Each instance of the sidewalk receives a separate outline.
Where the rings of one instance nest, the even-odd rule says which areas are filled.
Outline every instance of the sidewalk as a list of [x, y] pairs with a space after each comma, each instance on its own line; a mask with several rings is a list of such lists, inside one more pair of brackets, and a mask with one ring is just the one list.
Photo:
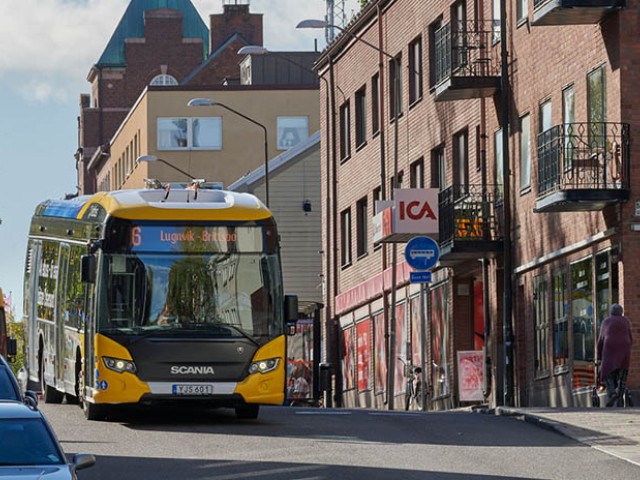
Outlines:
[[624, 408], [569, 408], [535, 407], [520, 408], [510, 407], [498, 407], [494, 410], [485, 410], [486, 414], [492, 412], [496, 415], [514, 416], [541, 427], [546, 428], [588, 445], [596, 449], [640, 466], [640, 407]]

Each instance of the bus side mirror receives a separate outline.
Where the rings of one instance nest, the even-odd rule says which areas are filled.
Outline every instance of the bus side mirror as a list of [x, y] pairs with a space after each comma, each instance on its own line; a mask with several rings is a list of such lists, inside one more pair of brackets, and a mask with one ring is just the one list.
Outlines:
[[296, 330], [296, 323], [298, 319], [298, 297], [295, 295], [285, 295], [284, 306], [285, 326], [287, 335], [294, 335]]
[[10, 357], [15, 357], [17, 354], [17, 339], [13, 338], [8, 338], [7, 341], [7, 356]]
[[96, 277], [96, 260], [95, 255], [89, 254], [91, 255], [83, 255], [81, 258], [81, 281], [87, 283], [95, 283]]

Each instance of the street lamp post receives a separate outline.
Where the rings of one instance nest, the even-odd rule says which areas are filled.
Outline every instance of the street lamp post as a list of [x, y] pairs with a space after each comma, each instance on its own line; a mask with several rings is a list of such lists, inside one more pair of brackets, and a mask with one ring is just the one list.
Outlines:
[[506, 0], [500, 0], [500, 26], [501, 56], [501, 108], [502, 146], [503, 156], [502, 160], [503, 174], [503, 208], [504, 220], [503, 249], [503, 281], [504, 285], [503, 298], [503, 343], [504, 347], [503, 364], [504, 405], [509, 406], [513, 405], [514, 374], [512, 311], [512, 256], [511, 233], [511, 190], [509, 140], [509, 78], [506, 11]]
[[137, 163], [146, 162], [159, 162], [164, 164], [172, 168], [177, 171], [186, 176], [191, 180], [195, 180], [194, 176], [188, 172], [183, 170], [168, 162], [156, 156], [152, 155], [146, 155], [142, 156], [139, 156], [136, 160]]
[[[326, 264], [325, 269], [325, 300], [324, 309], [326, 332], [330, 332], [332, 316], [330, 282], [332, 271], [331, 261], [336, 255], [331, 249], [331, 236], [332, 228], [330, 220], [331, 216], [331, 204], [330, 199], [332, 171], [331, 165], [332, 151], [335, 158], [335, 134], [331, 143], [330, 129], [326, 127], [325, 132], [326, 166], [327, 170], [325, 187], [326, 191], [325, 214], [326, 219], [324, 256]], [[325, 84], [325, 113], [327, 120], [328, 127], [330, 121], [333, 126], [335, 119], [334, 111], [330, 111], [329, 90], [329, 82], [324, 78], [302, 64], [293, 60], [287, 56], [272, 52], [262, 46], [252, 45], [242, 47], [238, 51], [238, 55], [259, 55], [263, 56], [273, 54], [280, 58], [301, 69], [312, 73]], [[326, 407], [331, 408], [332, 404], [331, 394], [329, 391], [325, 404]], [[332, 359], [331, 351], [327, 348], [326, 357], [330, 363]], [[335, 178], [335, 169], [332, 170]]]
[[212, 99], [206, 98], [193, 98], [188, 102], [188, 106], [192, 107], [215, 106], [219, 106], [241, 117], [259, 127], [263, 130], [264, 138], [264, 159], [265, 181], [265, 203], [268, 208], [269, 206], [269, 183], [268, 160], [268, 136], [267, 129], [264, 125], [250, 117], [222, 103]]
[[[398, 182], [398, 151], [399, 133], [398, 129], [400, 105], [400, 64], [398, 58], [388, 53], [380, 47], [373, 44], [354, 34], [348, 30], [336, 25], [330, 24], [323, 20], [309, 19], [299, 22], [296, 28], [335, 28], [348, 35], [355, 40], [364, 44], [375, 50], [392, 61], [394, 68], [393, 91], [394, 109], [393, 113], [394, 123], [394, 162], [393, 185], [389, 196], [393, 201], [394, 195], [394, 189], [399, 187]], [[388, 352], [387, 393], [386, 401], [389, 411], [394, 409], [395, 358], [396, 318], [397, 246], [394, 242], [392, 249], [392, 273], [391, 312], [389, 324]], [[384, 153], [381, 153], [381, 195], [383, 200], [387, 199], [384, 157]], [[383, 269], [386, 262], [386, 249], [383, 253]], [[381, 114], [380, 124], [382, 127], [384, 120]]]

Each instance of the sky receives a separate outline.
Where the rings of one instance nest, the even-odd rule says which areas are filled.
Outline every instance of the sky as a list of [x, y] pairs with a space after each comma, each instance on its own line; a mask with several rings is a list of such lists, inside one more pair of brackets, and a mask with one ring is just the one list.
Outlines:
[[[127, 7], [129, 0], [0, 0], [0, 287], [6, 296], [11, 296], [11, 304], [17, 320], [22, 316], [22, 281], [29, 223], [36, 205], [45, 200], [63, 198], [66, 193], [75, 193], [77, 182], [74, 155], [77, 148], [77, 119], [79, 112], [79, 97], [81, 93], [90, 93], [90, 85], [86, 79], [92, 65], [96, 63]], [[320, 49], [325, 47], [323, 30], [296, 30], [295, 25], [301, 20], [310, 18], [323, 19], [326, 11], [325, 0], [250, 0], [251, 12], [264, 14], [264, 46], [272, 50], [313, 50], [316, 38]], [[222, 12], [223, 0], [191, 0], [208, 26], [208, 15]], [[357, 0], [345, 0], [345, 12], [348, 19], [359, 9]]]

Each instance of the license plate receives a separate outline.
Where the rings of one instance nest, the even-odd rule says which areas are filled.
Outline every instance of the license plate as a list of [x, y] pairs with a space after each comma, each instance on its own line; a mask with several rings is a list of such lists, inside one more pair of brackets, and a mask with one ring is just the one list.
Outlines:
[[213, 385], [172, 385], [172, 391], [174, 395], [208, 395], [213, 394]]

